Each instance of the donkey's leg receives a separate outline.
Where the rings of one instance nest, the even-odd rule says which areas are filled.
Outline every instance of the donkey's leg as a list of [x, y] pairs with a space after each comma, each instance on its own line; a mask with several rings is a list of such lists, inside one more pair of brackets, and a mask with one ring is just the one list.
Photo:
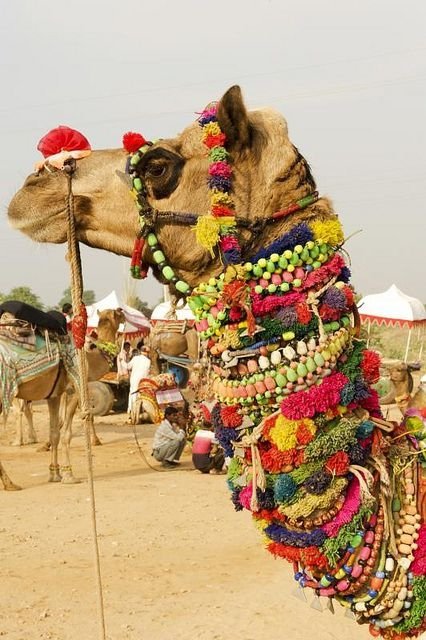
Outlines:
[[63, 463], [61, 467], [62, 483], [67, 484], [73, 484], [81, 482], [73, 476], [70, 458], [70, 445], [72, 437], [72, 423], [78, 404], [78, 397], [76, 393], [67, 398], [66, 408], [64, 418], [63, 425], [61, 431], [61, 446]]
[[10, 479], [0, 461], [0, 477], [4, 487], [5, 491], [12, 491], [21, 490], [21, 487], [13, 483]]
[[32, 405], [31, 401], [22, 401], [23, 405], [22, 410], [25, 416], [26, 420], [26, 428], [23, 429], [22, 434], [22, 444], [33, 444], [37, 442], [37, 436], [34, 427], [33, 420], [33, 416]]
[[49, 438], [51, 446], [51, 463], [49, 469], [49, 482], [61, 482], [61, 476], [59, 471], [58, 456], [58, 446], [60, 437], [59, 418], [60, 397], [54, 397], [47, 400], [48, 407], [49, 411], [50, 425]]

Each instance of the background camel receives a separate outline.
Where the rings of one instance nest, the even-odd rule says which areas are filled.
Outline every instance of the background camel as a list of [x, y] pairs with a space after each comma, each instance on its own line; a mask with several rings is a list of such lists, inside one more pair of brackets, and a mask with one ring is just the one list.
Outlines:
[[145, 341], [150, 350], [151, 367], [153, 375], [158, 375], [161, 371], [160, 363], [162, 354], [169, 356], [181, 356], [185, 354], [194, 362], [198, 361], [199, 355], [199, 338], [196, 329], [188, 329], [182, 333], [182, 326], [178, 326], [174, 329], [170, 329], [170, 321], [164, 324], [159, 322], [153, 327]]
[[[32, 426], [32, 418], [28, 403], [32, 401], [46, 400], [49, 408], [50, 424], [49, 444], [44, 448], [51, 450], [51, 461], [49, 469], [49, 482], [73, 483], [76, 481], [72, 473], [70, 458], [70, 444], [72, 436], [72, 423], [79, 401], [79, 397], [73, 381], [69, 376], [66, 369], [61, 363], [57, 366], [30, 381], [18, 387], [17, 397], [22, 401], [25, 414]], [[124, 320], [124, 313], [120, 310], [106, 310], [100, 313], [100, 322], [98, 332], [98, 339], [100, 344], [115, 344], [119, 326]], [[89, 347], [85, 352], [88, 365], [89, 381], [98, 380], [110, 370], [112, 363], [110, 350], [107, 355], [102, 349]], [[1, 479], [6, 490], [17, 488], [5, 474], [4, 468], [0, 467]], [[60, 470], [58, 462], [58, 447], [61, 436], [63, 463]], [[62, 421], [59, 416], [61, 396], [64, 400], [64, 413]], [[92, 437], [94, 444], [101, 444], [93, 427]], [[22, 437], [22, 431], [16, 435], [21, 443]]]
[[[213, 358], [214, 381], [219, 402], [212, 412], [219, 439], [234, 458], [228, 480], [233, 489], [233, 502], [237, 510], [249, 509], [268, 541], [269, 551], [294, 563], [296, 580], [327, 598], [336, 596], [356, 612], [358, 622], [370, 624], [375, 636], [392, 627], [400, 638], [423, 632], [426, 558], [418, 537], [426, 535], [416, 498], [421, 486], [417, 481], [419, 471], [408, 440], [391, 441], [380, 417], [377, 398], [369, 386], [378, 375], [378, 360], [357, 337], [348, 269], [340, 252], [344, 237], [330, 200], [318, 196], [309, 165], [289, 139], [285, 119], [270, 109], [247, 112], [238, 86], [230, 88], [215, 109], [206, 110], [203, 128], [215, 121], [206, 137], [214, 154], [210, 161], [197, 121], [173, 139], [162, 139], [135, 160], [137, 177], [145, 186], [149, 207], [144, 216], [153, 226], [161, 251], [157, 256], [146, 246], [143, 256], [160, 279], [168, 272], [155, 264], [171, 266], [176, 277], [196, 289], [192, 300], [201, 320], [210, 320], [202, 334]], [[126, 158], [122, 151], [99, 151], [80, 161], [73, 180], [79, 240], [89, 245], [130, 256], [136, 225], [131, 203], [118, 179]], [[65, 242], [66, 230], [64, 204], [68, 181], [59, 174], [44, 171], [29, 177], [8, 208], [12, 225], [40, 242]], [[193, 221], [205, 231], [204, 240], [213, 229], [213, 220], [197, 220], [210, 212], [210, 199], [225, 193], [218, 184], [228, 184], [231, 157], [232, 202], [235, 209], [236, 231], [242, 251], [225, 270], [218, 251], [194, 240]], [[279, 385], [261, 372], [247, 381], [248, 366], [238, 361], [247, 342], [256, 356], [255, 366], [283, 377]], [[289, 272], [293, 288], [287, 297], [269, 286], [270, 274], [279, 275]], [[219, 320], [210, 310], [218, 299], [226, 312]], [[335, 315], [337, 327], [326, 330], [325, 323]], [[265, 338], [256, 344], [257, 320]], [[288, 266], [299, 266], [301, 274], [294, 279]], [[293, 307], [294, 319], [285, 318], [286, 307]], [[410, 576], [410, 566], [418, 561], [419, 572]], [[323, 257], [317, 261], [309, 253], [310, 247]], [[280, 388], [279, 403], [270, 390]], [[285, 321], [295, 330], [282, 332]], [[208, 175], [218, 178], [210, 189]], [[275, 266], [283, 258], [285, 267]], [[216, 161], [215, 173], [208, 173]]]
[[401, 361], [393, 365], [389, 370], [391, 386], [388, 393], [383, 396], [380, 400], [381, 405], [397, 404], [397, 405], [403, 415], [410, 399], [414, 384], [413, 379], [409, 365]]

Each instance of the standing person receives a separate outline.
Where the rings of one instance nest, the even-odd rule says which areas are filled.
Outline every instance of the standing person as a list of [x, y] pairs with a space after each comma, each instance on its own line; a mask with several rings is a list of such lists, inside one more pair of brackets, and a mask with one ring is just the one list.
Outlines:
[[178, 466], [180, 458], [186, 443], [185, 431], [178, 425], [180, 411], [175, 407], [171, 406], [167, 406], [164, 413], [164, 419], [157, 428], [154, 438], [152, 448], [152, 454], [157, 461], [162, 462], [163, 467], [169, 468]]
[[215, 437], [212, 427], [210, 425], [196, 431], [192, 447], [192, 460], [195, 468], [204, 474], [217, 474], [226, 473], [222, 471], [225, 461], [225, 459], [223, 451]]
[[138, 390], [140, 380], [149, 376], [149, 373], [151, 365], [151, 361], [146, 355], [136, 352], [128, 363], [127, 366], [130, 373], [130, 383], [128, 407], [129, 421], [131, 421], [131, 416], [132, 408], [136, 399], [136, 394]]
[[69, 303], [64, 303], [62, 307], [62, 313], [64, 316], [66, 320], [67, 324], [67, 330], [70, 331], [72, 327], [72, 322], [73, 312], [72, 305]]
[[118, 379], [129, 379], [129, 370], [128, 365], [130, 361], [131, 357], [131, 346], [130, 342], [126, 341], [122, 344], [122, 348], [117, 357], [117, 371]]

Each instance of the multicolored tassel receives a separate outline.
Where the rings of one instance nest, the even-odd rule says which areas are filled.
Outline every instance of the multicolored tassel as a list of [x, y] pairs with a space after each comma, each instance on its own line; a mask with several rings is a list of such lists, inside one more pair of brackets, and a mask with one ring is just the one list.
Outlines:
[[209, 156], [210, 162], [208, 183], [210, 190], [210, 199], [211, 207], [209, 215], [199, 217], [195, 229], [197, 241], [214, 256], [214, 248], [219, 245], [224, 264], [238, 264], [241, 260], [241, 248], [236, 234], [235, 205], [231, 194], [232, 186], [232, 168], [228, 161], [229, 154], [225, 147], [226, 139], [226, 134], [223, 133], [217, 120], [217, 104], [210, 104], [200, 115], [199, 122], [203, 132], [203, 142], [209, 150]]

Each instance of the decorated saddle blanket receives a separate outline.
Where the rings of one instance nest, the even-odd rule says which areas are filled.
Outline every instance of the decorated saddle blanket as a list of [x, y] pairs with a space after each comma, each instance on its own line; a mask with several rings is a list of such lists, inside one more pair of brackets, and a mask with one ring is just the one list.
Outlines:
[[45, 339], [38, 335], [34, 336], [33, 349], [30, 351], [24, 346], [8, 340], [0, 334], [0, 385], [1, 401], [3, 412], [7, 415], [11, 406], [13, 399], [17, 394], [19, 385], [37, 378], [62, 363], [75, 386], [78, 388], [79, 380], [75, 350], [71, 341], [66, 335], [63, 339], [51, 340], [47, 344]]

